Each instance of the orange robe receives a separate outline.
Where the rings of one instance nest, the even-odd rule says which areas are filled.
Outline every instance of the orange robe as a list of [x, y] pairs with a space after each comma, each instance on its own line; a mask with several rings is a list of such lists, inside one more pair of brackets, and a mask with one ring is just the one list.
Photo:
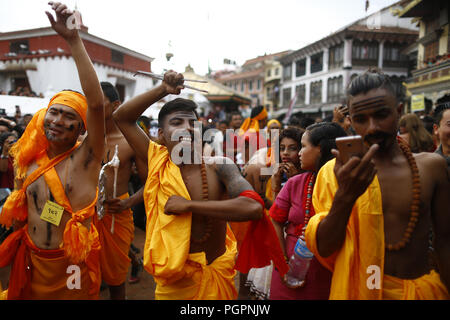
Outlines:
[[[102, 278], [108, 285], [117, 286], [125, 282], [130, 264], [131, 260], [128, 255], [131, 243], [134, 237], [134, 232], [133, 213], [131, 209], [128, 209], [120, 213], [114, 215], [115, 219], [114, 226], [114, 233], [111, 234], [112, 214], [105, 214], [101, 220], [98, 219], [97, 215], [94, 216], [94, 223], [98, 230], [101, 245], [100, 258], [100, 262]], [[118, 198], [125, 199], [129, 197], [128, 192]]]
[[190, 246], [191, 212], [179, 215], [164, 215], [164, 207], [169, 197], [173, 195], [178, 195], [190, 200], [189, 194], [182, 178], [180, 170], [170, 159], [167, 148], [150, 141], [148, 152], [149, 170], [144, 190], [144, 200], [147, 214], [146, 237], [144, 249], [144, 267], [153, 277], [156, 283], [155, 299], [215, 299], [219, 300], [226, 299], [234, 299], [238, 296], [234, 283], [235, 272], [233, 268], [236, 251], [235, 239], [230, 229], [227, 229], [226, 252], [212, 263], [207, 266], [204, 252], [196, 253], [189, 253]]
[[[91, 249], [85, 262], [73, 264], [65, 254], [64, 249], [43, 250], [35, 246], [28, 233], [28, 225], [25, 225], [23, 228], [13, 233], [5, 240], [0, 248], [0, 268], [12, 263], [9, 289], [4, 292], [5, 298], [10, 299], [33, 300], [52, 300], [56, 299], [67, 300], [98, 299], [99, 285], [98, 276], [100, 271], [98, 265], [95, 261], [98, 260], [98, 252], [100, 247], [99, 241], [95, 241]], [[79, 274], [79, 281], [76, 278]], [[18, 291], [20, 295], [16, 294]]]
[[[314, 254], [321, 264], [333, 272], [330, 294], [330, 299], [343, 300], [412, 299], [449, 299], [449, 294], [435, 272], [413, 280], [406, 280], [384, 275], [384, 255], [385, 249], [384, 238], [384, 222], [382, 208], [382, 197], [379, 182], [376, 176], [365, 192], [357, 200], [352, 210], [347, 226], [345, 240], [340, 250], [326, 258], [321, 257], [318, 252], [316, 239], [318, 225], [327, 215], [331, 207], [338, 186], [334, 171], [335, 158], [324, 165], [319, 172], [316, 181], [313, 192], [313, 203], [316, 213], [309, 221], [305, 235], [308, 247]], [[371, 266], [378, 266], [380, 274], [380, 286], [369, 288], [367, 279], [372, 275]], [[406, 292], [402, 292], [406, 288]]]
[[[43, 175], [46, 182], [57, 203], [63, 207], [71, 216], [64, 229], [62, 248], [61, 254], [66, 258], [66, 270], [68, 265], [79, 265], [82, 271], [86, 271], [90, 278], [89, 295], [84, 295], [84, 299], [97, 298], [100, 286], [100, 273], [98, 253], [100, 246], [98, 239], [98, 233], [92, 222], [88, 230], [81, 222], [94, 215], [98, 193], [90, 204], [85, 208], [74, 212], [66, 195], [63, 186], [55, 169], [56, 164], [66, 158], [78, 145], [75, 145], [72, 149], [50, 160], [45, 152], [36, 160], [39, 166], [25, 179], [22, 188], [13, 192], [5, 203], [0, 218], [0, 223], [10, 225], [14, 219], [21, 221], [26, 221], [28, 214], [26, 195], [26, 188]], [[11, 271], [8, 293], [8, 299], [44, 299], [44, 297], [54, 299], [65, 299], [66, 295], [58, 296], [61, 292], [52, 284], [55, 280], [51, 277], [41, 283], [45, 283], [51, 288], [55, 289], [52, 296], [46, 294], [40, 295], [29, 291], [35, 280], [51, 275], [36, 269], [40, 267], [50, 268], [49, 266], [41, 263], [37, 260], [33, 260], [31, 256], [34, 250], [39, 253], [39, 257], [46, 259], [53, 256], [52, 250], [35, 249], [31, 241], [25, 241], [27, 232], [18, 230], [9, 236], [0, 246], [0, 268], [13, 263], [13, 267]], [[49, 262], [55, 262], [55, 270], [59, 270], [65, 264], [60, 264], [58, 260], [50, 258]], [[30, 272], [40, 274], [35, 278], [30, 276]], [[87, 269], [81, 268], [86, 263]], [[38, 286], [39, 289], [45, 286]], [[64, 279], [68, 278], [65, 274]], [[57, 257], [61, 258], [58, 253]]]

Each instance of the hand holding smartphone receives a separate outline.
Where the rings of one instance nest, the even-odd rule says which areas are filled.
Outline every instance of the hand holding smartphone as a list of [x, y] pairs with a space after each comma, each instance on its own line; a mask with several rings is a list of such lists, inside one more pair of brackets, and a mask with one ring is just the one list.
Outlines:
[[364, 147], [362, 138], [359, 134], [354, 136], [349, 136], [336, 138], [336, 145], [339, 151], [340, 157], [344, 165], [352, 156], [356, 156], [362, 158], [364, 155]]

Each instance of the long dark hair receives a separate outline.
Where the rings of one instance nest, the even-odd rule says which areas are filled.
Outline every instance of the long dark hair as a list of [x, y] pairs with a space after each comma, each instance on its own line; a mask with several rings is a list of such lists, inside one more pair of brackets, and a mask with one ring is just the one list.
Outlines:
[[319, 170], [325, 163], [334, 158], [334, 156], [331, 152], [332, 149], [336, 149], [335, 138], [345, 136], [347, 135], [345, 131], [339, 124], [332, 122], [321, 122], [308, 126], [305, 130], [309, 132], [309, 141], [312, 145], [320, 147], [321, 154], [317, 162], [316, 167], [316, 172], [320, 171]]
[[[287, 138], [289, 138], [297, 142], [298, 148], [299, 151], [301, 148], [301, 139], [304, 132], [304, 130], [296, 127], [288, 127], [288, 128], [281, 130], [280, 134], [278, 138], [278, 147], [280, 147], [282, 139]], [[279, 157], [278, 161], [281, 162], [281, 155], [279, 151]]]

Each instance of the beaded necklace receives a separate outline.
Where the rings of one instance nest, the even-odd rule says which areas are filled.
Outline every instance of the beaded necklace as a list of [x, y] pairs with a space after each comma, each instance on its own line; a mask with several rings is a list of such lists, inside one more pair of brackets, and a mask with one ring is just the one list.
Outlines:
[[306, 197], [304, 205], [304, 224], [302, 229], [302, 233], [300, 237], [303, 240], [305, 240], [305, 231], [308, 223], [311, 216], [312, 194], [316, 176], [313, 172], [309, 177], [306, 183], [307, 189]]
[[[207, 221], [206, 222], [205, 232], [201, 239], [194, 239], [191, 233], [191, 242], [195, 243], [196, 244], [202, 244], [206, 242], [210, 237], [212, 232], [212, 221], [209, 217], [205, 217], [203, 218]], [[206, 169], [204, 163], [202, 159], [201, 166], [202, 190], [202, 200], [206, 202], [209, 198], [208, 187]]]
[[421, 194], [420, 177], [418, 168], [416, 162], [412, 153], [409, 147], [400, 141], [398, 144], [407, 159], [409, 165], [411, 170], [413, 186], [412, 191], [412, 202], [410, 208], [410, 218], [406, 229], [403, 235], [402, 239], [395, 244], [386, 244], [387, 250], [392, 251], [397, 251], [405, 247], [407, 243], [409, 243], [412, 234], [418, 221], [420, 204]]

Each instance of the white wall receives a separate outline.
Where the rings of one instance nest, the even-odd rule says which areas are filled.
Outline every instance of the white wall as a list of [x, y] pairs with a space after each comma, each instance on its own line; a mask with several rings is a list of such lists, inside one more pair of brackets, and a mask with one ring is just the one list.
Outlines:
[[33, 114], [42, 108], [46, 108], [50, 99], [44, 98], [26, 97], [18, 96], [0, 95], [0, 108], [5, 109], [8, 116], [15, 116], [15, 106], [18, 105], [20, 106], [22, 115], [29, 113]]
[[[38, 94], [43, 93], [46, 98], [50, 98], [54, 94], [64, 89], [70, 89], [82, 92], [81, 86], [78, 75], [75, 63], [72, 57], [66, 57], [54, 57], [45, 59], [41, 58], [27, 59], [23, 62], [34, 67], [37, 70], [27, 70], [26, 74], [32, 90]], [[106, 66], [94, 63], [94, 67], [98, 77], [99, 81], [108, 81], [115, 85], [117, 83], [125, 85], [125, 100], [141, 93], [153, 87], [153, 83], [151, 78], [142, 76], [133, 77], [133, 73], [128, 71], [120, 70]], [[4, 90], [11, 90], [8, 86], [11, 82], [11, 78], [7, 76], [7, 72], [0, 78], [0, 88]], [[18, 65], [18, 61], [7, 61], [0, 64], [6, 68], [10, 65]]]

